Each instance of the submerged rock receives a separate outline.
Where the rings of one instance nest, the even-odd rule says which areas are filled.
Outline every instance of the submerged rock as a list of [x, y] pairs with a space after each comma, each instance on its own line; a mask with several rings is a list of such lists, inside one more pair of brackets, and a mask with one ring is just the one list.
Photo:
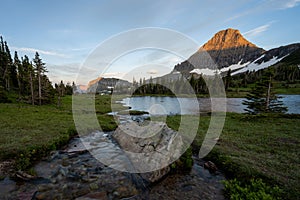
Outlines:
[[103, 191], [104, 192], [99, 192], [91, 193], [75, 199], [76, 200], [95, 200], [93, 199], [102, 200], [108, 200], [107, 193]]
[[22, 171], [17, 171], [15, 174], [15, 176], [16, 178], [21, 180], [26, 181], [32, 180], [38, 178], [34, 176], [33, 176]]
[[213, 162], [209, 161], [204, 164], [204, 168], [209, 170], [210, 173], [214, 173], [218, 170], [216, 166]]

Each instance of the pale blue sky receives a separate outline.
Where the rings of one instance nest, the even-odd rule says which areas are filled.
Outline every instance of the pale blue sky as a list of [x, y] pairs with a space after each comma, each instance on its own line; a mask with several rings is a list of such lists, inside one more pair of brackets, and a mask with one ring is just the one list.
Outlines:
[[[195, 40], [201, 46], [217, 32], [230, 27], [240, 30], [248, 40], [263, 48], [268, 49], [282, 45], [299, 42], [300, 26], [298, 22], [300, 18], [300, 0], [235, 0], [212, 0], [208, 1], [190, 0], [181, 1], [177, 0], [168, 1], [124, 0], [99, 1], [93, 0], [66, 0], [62, 1], [54, 0], [30, 0], [26, 1], [20, 0], [1, 1], [0, 19], [1, 17], [0, 33], [8, 43], [12, 51], [17, 50], [20, 56], [26, 54], [33, 57], [35, 51], [39, 52], [42, 58], [47, 64], [51, 81], [56, 82], [62, 79], [66, 81], [74, 81], [79, 67], [92, 50], [96, 48], [103, 41], [111, 36], [130, 29], [146, 27], [161, 27], [176, 30]], [[118, 67], [110, 72], [118, 72]], [[130, 65], [130, 62], [123, 62], [124, 65]], [[143, 59], [138, 59], [141, 65]], [[122, 71], [129, 66], [123, 66]], [[170, 63], [170, 70], [174, 63]]]

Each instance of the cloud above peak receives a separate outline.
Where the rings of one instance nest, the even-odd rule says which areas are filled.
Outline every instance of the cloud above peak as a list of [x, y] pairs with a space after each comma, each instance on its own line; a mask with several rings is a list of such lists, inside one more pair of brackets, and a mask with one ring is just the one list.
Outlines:
[[270, 23], [263, 25], [255, 28], [244, 33], [242, 34], [246, 37], [254, 37], [268, 30], [271, 25], [271, 23]]

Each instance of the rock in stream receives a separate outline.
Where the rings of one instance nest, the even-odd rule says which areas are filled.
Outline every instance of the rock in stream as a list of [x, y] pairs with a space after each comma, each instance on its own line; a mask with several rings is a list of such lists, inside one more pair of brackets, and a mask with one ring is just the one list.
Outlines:
[[[169, 172], [168, 165], [158, 171], [147, 173], [131, 173], [124, 171], [119, 171], [112, 168], [119, 168], [130, 169], [137, 166], [134, 159], [128, 159], [128, 155], [124, 153], [124, 149], [131, 150], [125, 143], [121, 135], [121, 131], [117, 130], [115, 133], [111, 132], [107, 133], [97, 131], [85, 136], [72, 139], [67, 147], [63, 150], [51, 152], [51, 155], [34, 166], [37, 177], [31, 180], [15, 182], [7, 178], [0, 182], [0, 199], [9, 200], [21, 199], [23, 200], [38, 199], [42, 200], [63, 199], [75, 199], [79, 200], [96, 199], [223, 199], [222, 192], [222, 184], [219, 182], [225, 178], [218, 172], [213, 175], [202, 167], [203, 163], [195, 158], [194, 165], [190, 173], [184, 174], [171, 174], [164, 176]], [[132, 148], [137, 152], [150, 153], [157, 150], [160, 154], [167, 153], [167, 148], [173, 148], [173, 152], [181, 141], [173, 132], [166, 127], [162, 127], [163, 135], [154, 136], [155, 139], [151, 141], [146, 139], [137, 141], [129, 140]], [[178, 143], [172, 146], [168, 146], [169, 142], [176, 139]], [[152, 157], [147, 157], [146, 163], [151, 161]], [[168, 159], [162, 161], [168, 163]], [[106, 162], [99, 162], [99, 159], [103, 161]]]

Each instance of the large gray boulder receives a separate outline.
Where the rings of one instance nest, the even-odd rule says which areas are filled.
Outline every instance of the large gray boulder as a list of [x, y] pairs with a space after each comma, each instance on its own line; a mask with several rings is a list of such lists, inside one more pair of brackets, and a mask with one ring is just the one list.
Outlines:
[[179, 133], [169, 128], [165, 123], [159, 122], [151, 122], [147, 125], [144, 126], [135, 122], [129, 123], [121, 124], [114, 133], [113, 136], [128, 157], [132, 164], [136, 172], [140, 173], [147, 181], [152, 182], [157, 181], [167, 174], [170, 170], [170, 165], [179, 158], [185, 149], [183, 143], [182, 138]]

